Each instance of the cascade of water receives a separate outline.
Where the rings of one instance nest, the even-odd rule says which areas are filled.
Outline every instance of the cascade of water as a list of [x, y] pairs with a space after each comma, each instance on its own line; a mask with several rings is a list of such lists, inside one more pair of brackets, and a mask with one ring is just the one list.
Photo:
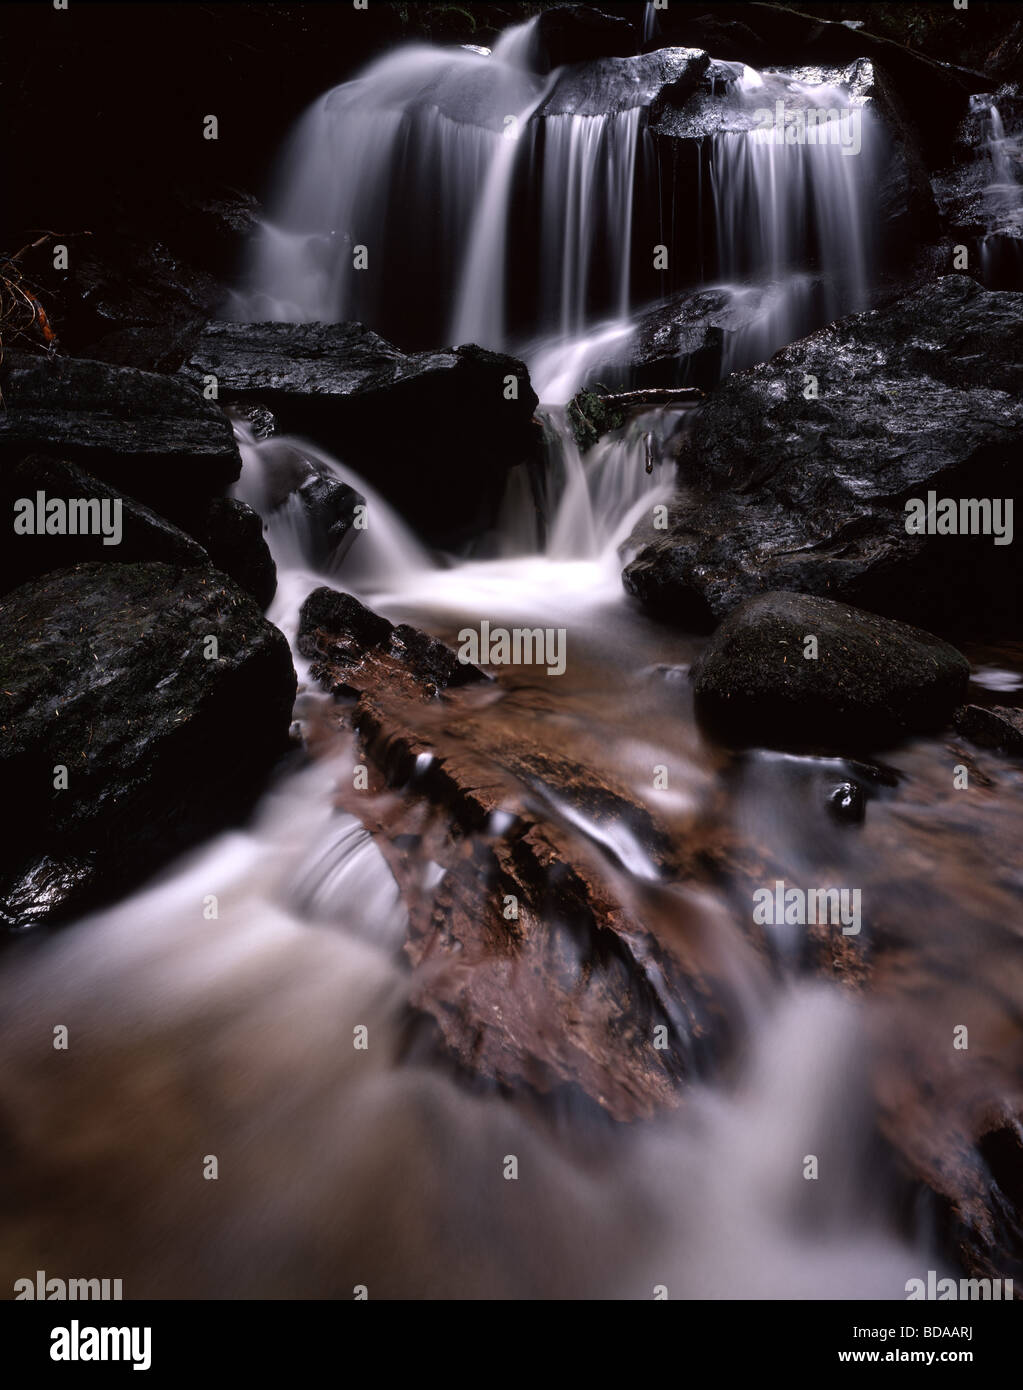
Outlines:
[[[653, 148], [642, 106], [587, 115], [540, 110], [558, 76], [539, 77], [529, 70], [535, 44], [535, 21], [502, 35], [491, 56], [414, 46], [378, 60], [359, 77], [330, 91], [306, 114], [290, 147], [274, 211], [257, 238], [246, 278], [249, 288], [232, 306], [236, 318], [361, 320], [407, 347], [471, 341], [506, 351], [528, 330], [579, 343], [600, 319], [626, 322], [634, 292], [633, 240]], [[660, 240], [673, 249], [673, 282], [784, 280], [797, 270], [820, 272], [820, 312], [833, 316], [865, 304], [872, 248], [868, 211], [880, 130], [847, 85], [809, 84], [781, 74], [761, 74], [740, 63], [723, 63], [713, 69], [739, 127], [682, 144], [695, 151], [695, 219], [686, 211], [684, 187], [661, 188]], [[781, 103], [794, 124], [812, 107], [829, 118], [822, 130], [764, 132], [748, 128], [756, 106]], [[791, 316], [775, 309], [770, 347], [807, 328], [798, 284]], [[704, 246], [704, 183], [709, 190], [713, 246]], [[693, 244], [692, 265], [681, 247]]]
[[856, 110], [861, 149], [851, 156], [849, 146], [823, 139], [803, 144], [763, 138], [762, 130], [722, 133], [710, 141], [709, 174], [714, 213], [715, 243], [722, 278], [730, 282], [762, 277], [776, 283], [812, 267], [822, 274], [830, 308], [843, 313], [866, 306], [871, 258], [868, 194], [874, 168], [875, 123], [867, 111]]
[[[464, 51], [412, 45], [378, 60], [357, 78], [329, 91], [305, 114], [285, 153], [272, 215], [260, 228], [233, 312], [236, 318], [296, 321], [359, 319], [385, 328], [388, 284], [409, 312], [408, 280], [401, 272], [382, 281], [371, 273], [377, 263], [405, 269], [438, 328], [448, 299], [448, 288], [460, 274], [466, 242], [480, 217], [479, 187], [514, 154], [514, 142], [503, 142], [505, 112], [526, 115], [543, 93], [544, 83], [521, 66], [528, 34], [520, 44], [511, 37], [488, 58]], [[364, 247], [365, 271], [356, 248]], [[415, 239], [411, 251], [407, 236], [411, 227]]]
[[985, 284], [1017, 287], [1023, 269], [1023, 142], [1020, 135], [1007, 132], [1000, 110], [988, 95], [975, 95], [971, 100], [971, 108], [987, 115], [988, 127], [981, 151], [991, 172], [984, 179], [983, 200], [987, 228], [980, 242], [981, 271]]

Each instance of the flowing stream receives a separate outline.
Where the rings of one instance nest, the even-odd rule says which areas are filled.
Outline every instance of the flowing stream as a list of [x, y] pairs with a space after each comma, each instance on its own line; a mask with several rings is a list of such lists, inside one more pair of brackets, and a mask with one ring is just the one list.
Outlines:
[[[716, 750], [696, 728], [686, 673], [701, 644], [638, 613], [621, 590], [621, 547], [638, 518], [672, 492], [671, 441], [687, 427], [684, 408], [648, 410], [582, 455], [566, 423], [565, 404], [590, 371], [628, 343], [635, 312], [633, 195], [650, 153], [639, 106], [608, 115], [537, 114], [557, 78], [531, 75], [529, 27], [508, 34], [491, 56], [419, 47], [399, 51], [320, 99], [299, 124], [233, 310], [237, 318], [360, 320], [385, 334], [414, 303], [413, 337], [522, 352], [541, 400], [548, 458], [541, 499], [513, 472], [491, 550], [458, 557], [433, 555], [371, 485], [308, 441], [238, 432], [245, 466], [237, 494], [257, 506], [278, 452], [296, 451], [355, 486], [369, 501], [370, 526], [339, 564], [316, 567], [296, 509], [265, 513], [280, 586], [269, 615], [294, 643], [299, 605], [322, 582], [447, 640], [480, 623], [564, 628], [569, 659], [562, 677], [536, 667], [502, 668], [486, 704], [465, 708], [476, 727], [611, 778], [652, 814], [695, 867], [673, 877], [625, 823], [598, 826], [564, 786], [535, 780], [528, 793], [599, 866], [622, 903], [660, 935], [715, 962], [730, 1045], [696, 1052], [682, 1106], [663, 1117], [619, 1125], [569, 1097], [512, 1097], [445, 1067], [409, 1002], [414, 977], [403, 955], [408, 906], [376, 838], [337, 800], [358, 755], [295, 651], [307, 760], [281, 772], [247, 827], [221, 836], [127, 901], [11, 958], [18, 1002], [4, 1032], [24, 1128], [36, 1141], [39, 1191], [81, 1194], [58, 1229], [37, 1205], [26, 1208], [10, 1239], [28, 1267], [116, 1272], [129, 1296], [349, 1296], [466, 1297], [684, 1297], [904, 1297], [905, 1280], [944, 1266], [928, 1211], [908, 1208], [888, 1151], [878, 1140], [878, 1107], [910, 1106], [906, 1058], [924, 1059], [965, 1010], [979, 1039], [998, 1027], [998, 924], [1018, 888], [1005, 868], [1020, 824], [999, 790], [1020, 778], [993, 755], [974, 754], [988, 790], [975, 796], [970, 824], [951, 791], [951, 754], [940, 740], [916, 740], [891, 754], [888, 780], [869, 787], [865, 823], [850, 827], [828, 814], [832, 789], [858, 775], [844, 761]], [[771, 147], [735, 132], [709, 137], [702, 164], [716, 238], [711, 284], [785, 283], [797, 297], [812, 235], [844, 309], [861, 305], [868, 286], [872, 227], [861, 166], [838, 148]], [[765, 953], [750, 933], [749, 879], [698, 868], [732, 843], [755, 846], [764, 881], [815, 882], [838, 873], [875, 906], [852, 950], [868, 955], [882, 922], [904, 949], [867, 992], [810, 977], [799, 929], [781, 929]], [[398, 284], [359, 276], [352, 249], [410, 235], [397, 207], [416, 213]], [[44, 1056], [31, 1044], [33, 1018], [66, 1022], [79, 1041], [69, 1053]], [[540, 237], [524, 249], [517, 214], [523, 180], [538, 191]], [[953, 1123], [958, 1095], [933, 1059], [935, 1125]], [[996, 654], [977, 678], [1017, 683], [1016, 668]], [[422, 727], [445, 737], [452, 716], [436, 701]], [[736, 101], [755, 100], [762, 75], [735, 75]], [[420, 890], [434, 893], [444, 874], [422, 854]], [[219, 1181], [200, 1180], [206, 1154], [219, 1156]], [[792, 336], [791, 299], [770, 332]], [[504, 1181], [505, 1156], [517, 1156], [519, 1180]], [[820, 1179], [804, 1178], [806, 1155], [819, 1157]], [[366, 1026], [369, 1049], [353, 1049], [353, 1029]]]

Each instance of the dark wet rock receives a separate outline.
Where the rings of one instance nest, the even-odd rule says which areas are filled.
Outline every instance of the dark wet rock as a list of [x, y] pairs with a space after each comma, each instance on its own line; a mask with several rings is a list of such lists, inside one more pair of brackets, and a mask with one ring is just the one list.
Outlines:
[[[994, 545], [994, 535], [909, 535], [906, 502], [929, 497], [1015, 499], [1019, 491], [1018, 455], [1023, 441], [1023, 295], [986, 292], [970, 278], [952, 275], [908, 295], [884, 309], [848, 317], [779, 352], [768, 362], [733, 376], [697, 412], [680, 459], [679, 486], [665, 531], [641, 525], [632, 540], [641, 547], [623, 575], [627, 588], [653, 610], [684, 627], [718, 622], [746, 597], [772, 588], [816, 593], [931, 625], [982, 627], [1017, 621], [1021, 580], [1011, 544]], [[805, 399], [808, 377], [817, 378], [819, 399]]]
[[189, 531], [202, 546], [214, 567], [229, 576], [265, 610], [276, 594], [277, 580], [276, 567], [263, 533], [263, 524], [259, 515], [242, 501], [226, 497], [212, 498], [195, 518]]
[[850, 823], [859, 823], [863, 821], [866, 809], [865, 798], [862, 790], [855, 782], [843, 782], [833, 788], [828, 798], [829, 809], [838, 821]]
[[254, 438], [258, 441], [263, 442], [274, 436], [277, 431], [277, 422], [271, 410], [257, 401], [244, 406], [235, 408], [228, 414], [242, 420], [251, 431]]
[[316, 655], [318, 650], [317, 632], [336, 638], [350, 641], [358, 648], [386, 647], [395, 628], [387, 619], [374, 613], [351, 595], [323, 586], [312, 592], [303, 603], [300, 613], [298, 633], [300, 651], [305, 655]]
[[423, 684], [429, 690], [439, 690], [487, 680], [485, 673], [472, 663], [462, 662], [451, 648], [426, 633], [407, 624], [398, 624], [391, 635], [391, 648]]
[[138, 500], [169, 514], [184, 500], [217, 494], [238, 478], [242, 464], [230, 424], [220, 409], [187, 382], [131, 368], [61, 357], [44, 358], [8, 353], [0, 378], [6, 409], [0, 412], [0, 464], [34, 451], [51, 452], [72, 461]]
[[[154, 219], [154, 227], [141, 231], [130, 216], [119, 224], [55, 238], [27, 252], [22, 263], [43, 301], [62, 350], [70, 355], [149, 371], [176, 372], [191, 353], [205, 323], [223, 307], [244, 246], [255, 230], [259, 206], [251, 195], [236, 189], [225, 189], [216, 195], [203, 195], [184, 188], [178, 191], [172, 218]], [[52, 248], [60, 240], [68, 248], [66, 269], [55, 269]]]
[[[948, 723], [969, 682], [969, 663], [955, 648], [924, 631], [826, 599], [772, 591], [745, 602], [719, 627], [691, 671], [699, 717], [714, 732], [737, 743], [841, 749], [854, 745], [881, 746], [917, 732], [935, 731]], [[817, 659], [805, 657], [807, 636], [817, 639]]]
[[710, 61], [705, 51], [689, 48], [666, 48], [652, 53], [622, 58], [607, 58], [567, 68], [557, 81], [538, 112], [543, 116], [558, 114], [591, 115], [611, 114], [639, 107], [651, 108], [654, 115], [663, 103], [681, 107], [696, 89]]
[[281, 430], [310, 436], [379, 489], [423, 535], [446, 540], [478, 532], [493, 517], [508, 469], [532, 455], [538, 438], [531, 419], [537, 400], [524, 365], [516, 359], [469, 345], [443, 351], [406, 354], [359, 324], [210, 323], [185, 371], [194, 382], [211, 373], [218, 377], [221, 400], [244, 403], [255, 398], [273, 409]]
[[602, 58], [634, 55], [640, 43], [636, 27], [623, 16], [608, 14], [586, 5], [564, 5], [545, 10], [539, 17], [535, 30], [533, 62], [537, 72], [546, 72], [566, 64], [573, 64]]
[[[126, 891], [170, 857], [245, 813], [286, 743], [296, 681], [286, 640], [233, 581], [212, 568], [147, 564], [88, 564], [51, 572], [12, 591], [0, 601], [0, 762], [7, 794], [19, 811], [7, 828], [5, 867], [0, 884], [0, 919], [12, 927], [63, 919]], [[217, 638], [217, 656], [206, 656], [210, 637]], [[54, 786], [66, 768], [67, 789]]]
[[394, 687], [417, 699], [432, 698], [440, 691], [488, 679], [474, 664], [461, 662], [456, 653], [439, 640], [407, 624], [395, 625], [368, 609], [351, 595], [324, 587], [314, 591], [303, 604], [299, 621], [298, 650], [312, 662], [310, 669], [312, 676], [336, 695], [349, 696], [360, 688], [360, 673], [367, 664], [378, 674], [386, 672]]
[[1023, 19], [1017, 19], [1007, 30], [1001, 27], [996, 42], [987, 55], [983, 67], [997, 82], [1023, 82]]
[[[0, 464], [0, 508], [8, 534], [0, 551], [0, 592], [7, 591], [47, 571], [66, 568], [83, 562], [126, 563], [158, 560], [181, 566], [206, 565], [211, 561], [200, 543], [156, 512], [71, 463], [36, 455], [6, 465]], [[84, 502], [85, 508], [53, 508], [51, 522], [90, 528], [87, 534], [19, 533], [11, 523], [19, 516], [15, 503], [31, 502], [30, 523], [37, 532], [40, 524], [38, 493], [43, 493], [42, 527], [46, 525], [46, 502]], [[112, 543], [107, 544], [100, 528], [105, 525]]]
[[1023, 709], [1001, 706], [984, 707], [973, 704], [967, 704], [956, 711], [954, 721], [956, 729], [973, 743], [1013, 754], [1023, 753]]

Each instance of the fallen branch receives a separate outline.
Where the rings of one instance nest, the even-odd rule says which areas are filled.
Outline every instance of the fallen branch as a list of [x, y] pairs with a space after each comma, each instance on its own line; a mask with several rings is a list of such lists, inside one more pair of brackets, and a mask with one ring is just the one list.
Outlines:
[[694, 403], [704, 399], [705, 393], [698, 388], [686, 387], [682, 388], [651, 388], [615, 393], [602, 394], [599, 399], [609, 410], [634, 408], [638, 407]]

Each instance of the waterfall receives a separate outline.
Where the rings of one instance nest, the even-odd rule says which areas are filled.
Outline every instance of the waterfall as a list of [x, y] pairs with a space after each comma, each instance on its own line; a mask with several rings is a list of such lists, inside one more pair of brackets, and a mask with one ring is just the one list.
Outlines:
[[982, 274], [986, 284], [1003, 283], [1018, 285], [1023, 267], [1023, 158], [1020, 146], [1020, 137], [1007, 134], [998, 106], [991, 102], [988, 108], [990, 126], [985, 149], [990, 164], [991, 178], [984, 191], [984, 199], [989, 229], [982, 238], [980, 249]]
[[[582, 115], [548, 99], [560, 78], [531, 71], [536, 49], [536, 20], [507, 30], [490, 54], [416, 45], [396, 50], [318, 100], [303, 118], [287, 152], [270, 216], [257, 236], [235, 316], [307, 321], [357, 319], [407, 347], [473, 342], [524, 356], [542, 402], [547, 474], [539, 481], [524, 467], [511, 471], [495, 537], [480, 537], [476, 555], [612, 563], [627, 524], [671, 479], [658, 462], [678, 417], [632, 422], [583, 455], [567, 426], [564, 406], [581, 386], [609, 372], [631, 339], [635, 311], [657, 291], [647, 258], [656, 243], [671, 248], [672, 271], [661, 291], [713, 284], [740, 310], [751, 294], [749, 318], [726, 335], [721, 371], [749, 364], [829, 318], [866, 304], [873, 244], [868, 197], [878, 150], [878, 127], [853, 95], [853, 78], [812, 82], [791, 74], [758, 72], [741, 63], [715, 63], [709, 80], [720, 127], [696, 139], [671, 139], [671, 175], [652, 209], [646, 191], [660, 147], [643, 104]], [[337, 572], [370, 592], [437, 565], [378, 498], [375, 534], [360, 536]], [[271, 520], [272, 537], [286, 570], [310, 567], [296, 508], [291, 503]], [[372, 491], [338, 460], [302, 447], [313, 466]], [[246, 441], [246, 477], [257, 474], [277, 445]], [[695, 186], [676, 172], [680, 153], [695, 160]], [[823, 110], [822, 127], [809, 130], [808, 109]], [[767, 133], [759, 127], [777, 107], [780, 125]], [[855, 121], [857, 150], [842, 139]], [[645, 32], [657, 23], [647, 6]]]
[[[773, 298], [771, 333], [758, 336], [770, 349], [808, 329], [805, 273], [817, 273], [815, 312], [820, 321], [866, 304], [873, 244], [869, 194], [878, 166], [881, 128], [852, 92], [858, 77], [815, 84], [784, 74], [761, 74], [738, 62], [713, 65], [715, 113], [704, 136], [670, 140], [671, 170], [658, 170], [659, 206], [649, 209], [646, 189], [663, 144], [642, 104], [586, 115], [544, 108], [559, 75], [531, 73], [535, 20], [503, 35], [491, 55], [416, 45], [393, 52], [318, 100], [303, 118], [286, 152], [269, 216], [257, 235], [232, 317], [297, 321], [358, 319], [407, 348], [473, 341], [494, 349], [541, 353], [552, 385], [561, 397], [568, 380], [550, 369], [555, 342], [567, 362], [594, 337], [627, 325], [631, 314], [657, 292], [648, 257], [656, 243], [671, 248], [672, 271], [661, 279], [661, 293], [713, 283], [769, 282], [792, 290], [790, 313]], [[783, 105], [788, 126], [765, 134], [755, 119]], [[810, 109], [827, 117], [822, 128], [803, 130], [799, 123]], [[841, 141], [852, 121], [861, 150]], [[694, 181], [677, 172], [695, 154]]]
[[[377, 60], [359, 77], [324, 94], [303, 117], [284, 154], [272, 216], [260, 228], [244, 278], [247, 287], [233, 305], [235, 318], [299, 321], [356, 319], [379, 325], [402, 299], [415, 282], [415, 294], [426, 301], [438, 339], [450, 286], [461, 271], [472, 227], [479, 219], [479, 187], [513, 152], [503, 133], [503, 113], [526, 113], [542, 95], [544, 83], [513, 63], [462, 51], [412, 46]], [[392, 267], [388, 278], [375, 274], [378, 264]], [[366, 270], [359, 269], [359, 247], [365, 247]]]
[[866, 145], [858, 157], [848, 157], [839, 143], [791, 144], [762, 140], [758, 131], [720, 134], [712, 142], [709, 173], [714, 212], [715, 238], [722, 278], [730, 282], [759, 277], [777, 283], [812, 266], [825, 276], [831, 301], [846, 312], [865, 307], [869, 283], [870, 237], [867, 215], [871, 168], [870, 153], [871, 120], [865, 112], [860, 116]]

